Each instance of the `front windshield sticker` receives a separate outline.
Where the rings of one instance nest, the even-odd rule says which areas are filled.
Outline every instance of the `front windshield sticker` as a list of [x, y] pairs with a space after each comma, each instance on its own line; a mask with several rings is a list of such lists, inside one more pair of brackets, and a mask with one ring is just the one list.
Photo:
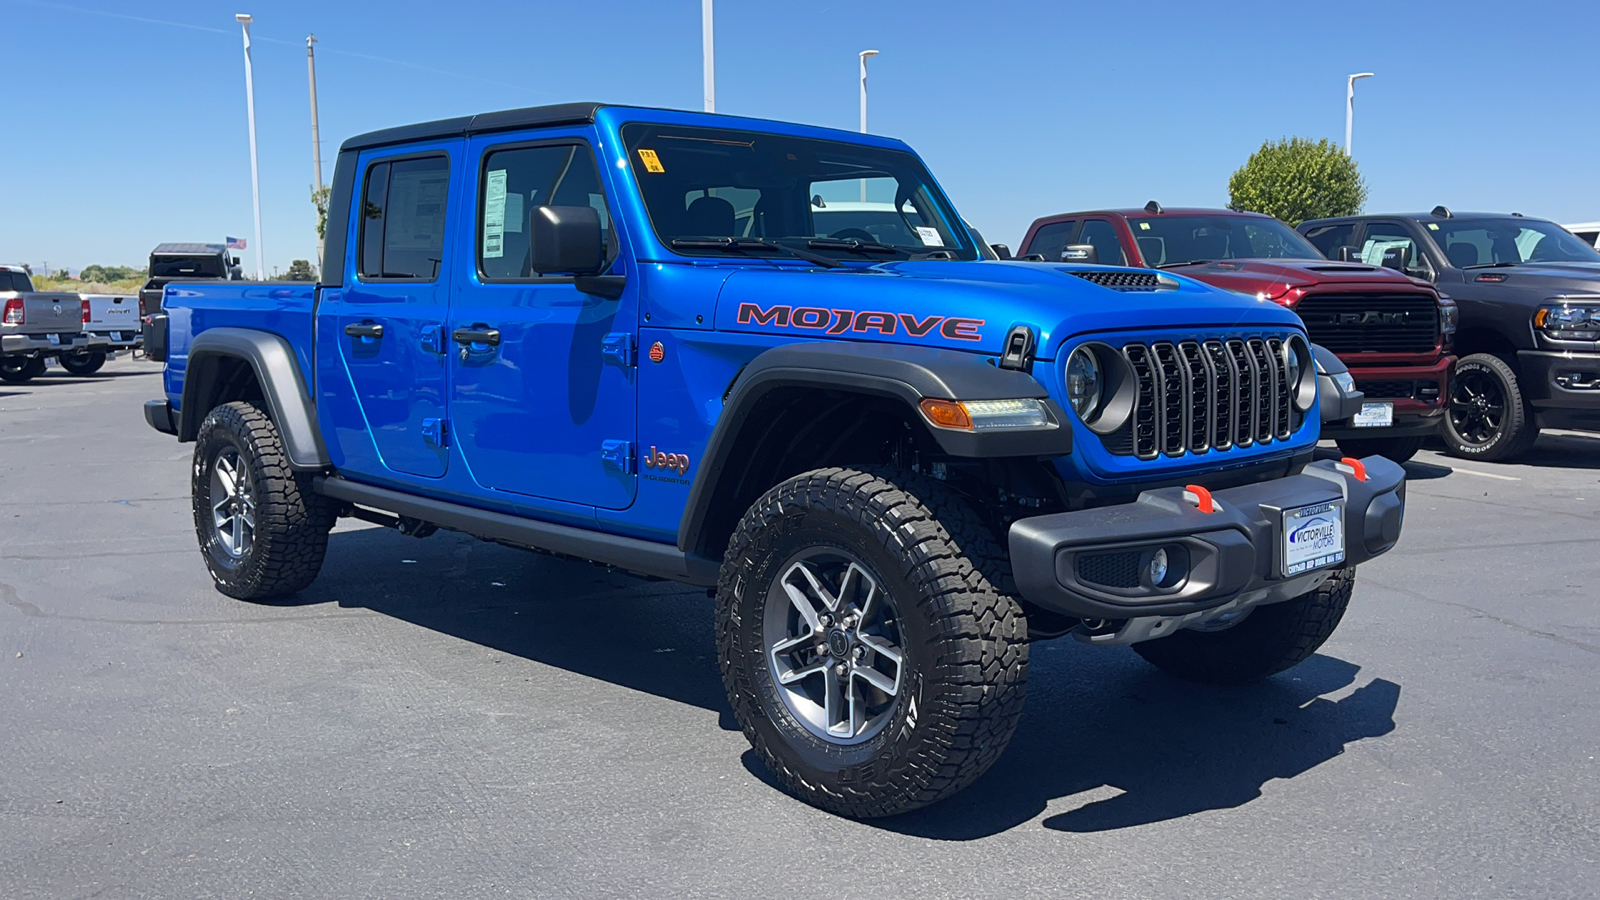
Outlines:
[[1148, 231], [1152, 228], [1149, 222], [1140, 222], [1139, 225], [1141, 231]]
[[483, 252], [483, 258], [501, 258], [504, 253], [505, 218], [507, 201], [507, 169], [491, 170], [487, 175], [485, 190]]
[[1430, 231], [1438, 231], [1439, 227], [1437, 223], [1427, 223], [1427, 226]]
[[651, 173], [664, 173], [665, 170], [655, 150], [641, 147], [638, 151], [639, 156], [647, 171]]
[[944, 247], [944, 242], [937, 229], [929, 226], [916, 226], [916, 231], [924, 246], [933, 247]]

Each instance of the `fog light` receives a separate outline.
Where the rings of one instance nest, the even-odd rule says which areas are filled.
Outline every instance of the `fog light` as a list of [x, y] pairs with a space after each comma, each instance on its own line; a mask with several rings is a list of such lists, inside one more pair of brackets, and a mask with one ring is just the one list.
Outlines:
[[1152, 556], [1148, 568], [1147, 574], [1152, 585], [1161, 585], [1165, 582], [1168, 572], [1168, 558], [1165, 549], [1157, 549]]

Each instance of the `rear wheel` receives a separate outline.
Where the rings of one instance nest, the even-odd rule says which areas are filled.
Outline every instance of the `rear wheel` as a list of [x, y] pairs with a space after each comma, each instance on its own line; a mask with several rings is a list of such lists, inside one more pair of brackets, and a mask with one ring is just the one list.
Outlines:
[[276, 426], [262, 410], [246, 402], [233, 402], [214, 408], [201, 425], [196, 440], [192, 481], [193, 510], [198, 539], [208, 569], [221, 593], [243, 600], [262, 600], [296, 593], [309, 585], [319, 572], [336, 512], [332, 503], [312, 492], [309, 475], [291, 470]]
[[717, 593], [717, 639], [724, 686], [745, 736], [785, 789], [806, 802], [839, 814], [862, 818], [892, 815], [927, 805], [959, 791], [991, 766], [1010, 740], [1021, 712], [1028, 652], [1026, 624], [1019, 605], [989, 578], [1002, 551], [985, 524], [944, 485], [907, 472], [829, 468], [798, 475], [766, 493], [744, 516], [730, 541]]
[[105, 353], [84, 351], [76, 354], [62, 354], [59, 359], [62, 368], [73, 375], [85, 376], [93, 374], [101, 369], [107, 358]]
[[1472, 354], [1457, 362], [1452, 378], [1449, 403], [1443, 435], [1448, 451], [1456, 457], [1494, 461], [1510, 459], [1530, 449], [1537, 439], [1539, 430], [1534, 412], [1523, 396], [1515, 370], [1503, 358], [1490, 354]]
[[41, 358], [8, 357], [0, 361], [0, 381], [11, 383], [24, 383], [42, 374], [46, 368], [45, 361]]
[[1397, 463], [1403, 463], [1411, 459], [1422, 448], [1425, 438], [1420, 436], [1409, 437], [1365, 438], [1341, 439], [1336, 442], [1339, 450], [1347, 456], [1359, 459], [1374, 455], [1383, 457]]
[[1134, 644], [1133, 649], [1147, 661], [1169, 674], [1196, 681], [1225, 684], [1253, 681], [1286, 670], [1310, 657], [1333, 633], [1349, 604], [1355, 581], [1355, 567], [1338, 568], [1321, 587], [1286, 601], [1254, 607], [1241, 616], [1219, 623], [1215, 628], [1204, 630], [1183, 630], [1166, 637]]

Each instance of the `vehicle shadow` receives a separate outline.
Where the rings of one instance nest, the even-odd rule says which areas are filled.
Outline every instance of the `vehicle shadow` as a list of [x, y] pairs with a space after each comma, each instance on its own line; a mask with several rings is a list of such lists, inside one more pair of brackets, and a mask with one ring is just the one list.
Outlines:
[[[1189, 683], [1159, 673], [1127, 650], [1105, 650], [1060, 641], [1035, 646], [1027, 712], [1008, 751], [990, 772], [961, 794], [925, 810], [869, 823], [896, 832], [939, 840], [964, 841], [990, 836], [1029, 822], [1055, 805], [1059, 811], [1042, 820], [1045, 827], [1066, 832], [1100, 832], [1166, 821], [1207, 811], [1236, 808], [1260, 797], [1267, 781], [1295, 778], [1340, 755], [1349, 744], [1393, 732], [1400, 685], [1376, 678], [1333, 700], [1323, 696], [1355, 685], [1358, 665], [1320, 654], [1289, 671], [1255, 685], [1226, 688]], [[1080, 804], [1056, 802], [1088, 793]]]
[[1600, 435], [1568, 433], [1554, 434], [1546, 432], [1541, 434], [1533, 449], [1514, 459], [1515, 464], [1546, 468], [1567, 468], [1600, 469]]

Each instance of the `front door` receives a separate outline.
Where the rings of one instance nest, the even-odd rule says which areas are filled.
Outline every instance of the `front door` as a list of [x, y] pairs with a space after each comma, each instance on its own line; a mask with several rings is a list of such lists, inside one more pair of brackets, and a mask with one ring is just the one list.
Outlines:
[[591, 206], [599, 210], [614, 273], [625, 271], [594, 151], [581, 136], [548, 137], [542, 132], [537, 142], [505, 135], [472, 139], [468, 158], [477, 161], [473, 253], [462, 255], [474, 264], [458, 276], [448, 326], [453, 374], [452, 417], [460, 451], [476, 483], [491, 490], [611, 509], [628, 508], [636, 490], [636, 373], [637, 279], [632, 277], [619, 300], [579, 291], [571, 277], [540, 277], [530, 271], [530, 217], [538, 206]]
[[330, 389], [350, 393], [336, 408], [347, 412], [332, 416], [337, 442], [347, 457], [341, 467], [356, 473], [441, 477], [446, 473], [447, 371], [441, 334], [447, 317], [449, 260], [443, 248], [452, 194], [448, 144], [431, 151], [410, 147], [403, 155], [369, 156], [363, 160], [354, 275], [329, 307], [321, 310], [321, 341], [336, 341], [348, 381]]

